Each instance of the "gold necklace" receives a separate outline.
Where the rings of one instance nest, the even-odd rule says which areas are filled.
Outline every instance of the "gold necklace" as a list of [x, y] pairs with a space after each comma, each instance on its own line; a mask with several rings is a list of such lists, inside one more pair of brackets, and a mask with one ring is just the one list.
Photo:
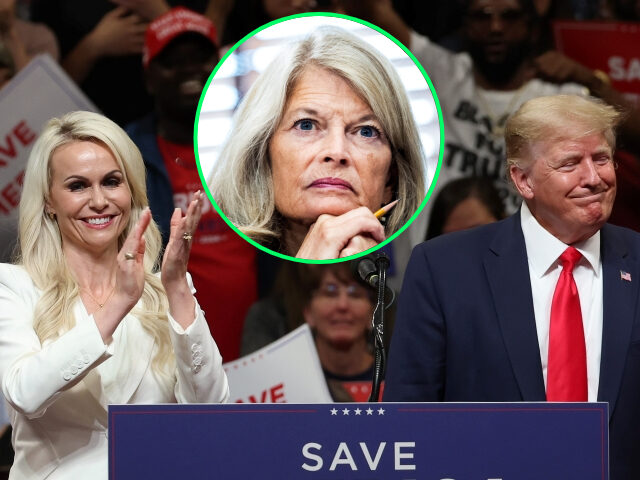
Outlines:
[[115, 290], [115, 284], [108, 295], [103, 302], [98, 301], [91, 293], [89, 289], [84, 290], [90, 297], [99, 307], [101, 309], [103, 308], [105, 304], [106, 304], [113, 294]]

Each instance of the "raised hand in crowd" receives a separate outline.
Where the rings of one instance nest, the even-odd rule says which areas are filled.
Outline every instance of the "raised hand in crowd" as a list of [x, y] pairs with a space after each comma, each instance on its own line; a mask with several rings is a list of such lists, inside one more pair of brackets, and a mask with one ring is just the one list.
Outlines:
[[170, 7], [165, 0], [111, 0], [113, 3], [125, 8], [135, 13], [146, 20], [151, 21], [157, 17], [169, 11]]
[[78, 83], [84, 80], [97, 60], [105, 56], [117, 56], [141, 54], [144, 43], [144, 36], [148, 23], [143, 17], [124, 7], [118, 7], [105, 14], [99, 22], [90, 33], [86, 35], [66, 57], [63, 61], [63, 66], [69, 75]]

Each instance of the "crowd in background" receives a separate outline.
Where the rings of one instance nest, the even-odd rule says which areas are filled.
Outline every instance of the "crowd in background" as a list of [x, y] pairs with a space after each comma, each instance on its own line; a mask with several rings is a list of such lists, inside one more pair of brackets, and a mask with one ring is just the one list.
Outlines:
[[[144, 155], [151, 208], [163, 234], [174, 206], [184, 206], [200, 187], [192, 144], [194, 120], [202, 86], [225, 50], [254, 29], [271, 20], [310, 10], [331, 10], [363, 18], [386, 29], [408, 47], [429, 73], [442, 107], [445, 132], [442, 169], [433, 198], [409, 230], [392, 244], [398, 286], [409, 250], [419, 242], [438, 235], [500, 220], [520, 206], [504, 174], [504, 148], [501, 129], [507, 117], [524, 101], [536, 96], [564, 92], [595, 95], [626, 112], [618, 141], [618, 195], [611, 222], [640, 231], [640, 115], [638, 106], [613, 88], [605, 72], [595, 71], [555, 51], [551, 24], [556, 19], [640, 21], [640, 0], [473, 0], [450, 2], [406, 0], [203, 0], [181, 1], [149, 0], [0, 0], [0, 89], [37, 54], [50, 54], [102, 112], [127, 130]], [[370, 378], [373, 363], [369, 335], [373, 297], [347, 268], [312, 268], [287, 263], [256, 250], [234, 233], [212, 207], [207, 209], [197, 230], [189, 268], [213, 334], [226, 362], [253, 351], [307, 322], [314, 332], [321, 362], [335, 400], [349, 400], [334, 381]], [[215, 27], [213, 36], [183, 35], [143, 62], [143, 53], [154, 40], [149, 35], [148, 24], [178, 5], [192, 9]], [[0, 463], [10, 463], [8, 431], [0, 426]], [[330, 315], [355, 319], [338, 333], [331, 331]]]

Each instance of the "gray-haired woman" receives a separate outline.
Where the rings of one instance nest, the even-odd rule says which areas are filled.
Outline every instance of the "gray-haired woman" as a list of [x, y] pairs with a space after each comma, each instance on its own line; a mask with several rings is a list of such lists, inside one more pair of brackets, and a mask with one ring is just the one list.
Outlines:
[[[348, 256], [373, 247], [406, 223], [418, 208], [425, 195], [424, 156], [405, 90], [390, 62], [370, 45], [344, 30], [333, 27], [320, 27], [302, 41], [286, 47], [282, 53], [256, 80], [234, 116], [234, 126], [208, 181], [213, 196], [229, 219], [250, 238], [273, 249], [296, 257], [312, 259], [328, 259]], [[384, 227], [373, 213], [395, 200], [399, 200]]]

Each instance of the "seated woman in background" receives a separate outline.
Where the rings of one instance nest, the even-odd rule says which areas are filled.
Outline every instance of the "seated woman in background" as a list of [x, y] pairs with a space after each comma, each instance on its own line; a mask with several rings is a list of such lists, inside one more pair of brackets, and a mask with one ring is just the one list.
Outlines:
[[505, 218], [505, 208], [504, 203], [489, 177], [468, 177], [451, 181], [442, 188], [433, 202], [426, 236], [427, 240], [443, 234], [491, 223]]
[[374, 306], [373, 291], [365, 287], [356, 280], [346, 263], [330, 266], [310, 266], [308, 270], [308, 283], [310, 295], [306, 298], [303, 314], [305, 320], [314, 333], [314, 339], [319, 358], [333, 398], [340, 401], [340, 385], [346, 382], [371, 381], [373, 377], [374, 361], [371, 338], [372, 318]]
[[[12, 426], [15, 457], [10, 479], [107, 479], [107, 404], [190, 402], [225, 402], [229, 394], [221, 357], [196, 300], [186, 268], [193, 234], [201, 214], [203, 194], [197, 194], [184, 218], [178, 208], [172, 216], [170, 237], [163, 259], [159, 257], [161, 239], [147, 204], [144, 163], [138, 150], [121, 128], [101, 115], [88, 112], [74, 112], [50, 121], [33, 147], [25, 173], [19, 215], [19, 256], [16, 265], [0, 264], [0, 376]], [[155, 273], [161, 259], [161, 274]]]
[[[344, 386], [350, 382], [371, 382], [373, 374], [374, 362], [371, 337], [372, 319], [374, 305], [374, 292], [356, 279], [348, 263], [325, 265], [310, 265], [287, 262], [283, 265], [276, 281], [276, 291], [274, 295], [255, 304], [250, 310], [245, 322], [242, 345], [242, 354], [246, 355], [272, 342], [306, 322], [312, 330], [319, 358], [334, 401], [354, 401]], [[369, 392], [362, 395], [366, 400]]]
[[[287, 46], [254, 83], [235, 114], [232, 131], [213, 169], [209, 183], [214, 198], [230, 221], [250, 238], [274, 250], [301, 258], [330, 259], [352, 255], [375, 246], [406, 223], [417, 210], [425, 195], [425, 161], [418, 133], [404, 88], [394, 68], [384, 56], [364, 41], [338, 28], [322, 27], [297, 44]], [[395, 200], [399, 201], [383, 226], [373, 213]]]

